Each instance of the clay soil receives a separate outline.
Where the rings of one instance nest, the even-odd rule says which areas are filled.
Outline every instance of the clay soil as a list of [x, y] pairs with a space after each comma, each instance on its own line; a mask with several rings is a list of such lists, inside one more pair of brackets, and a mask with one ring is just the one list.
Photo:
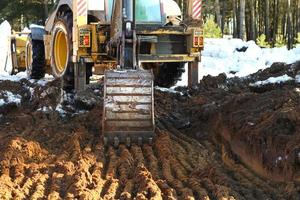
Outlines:
[[295, 78], [300, 70], [300, 64], [286, 65], [277, 63], [270, 68], [242, 79], [234, 78], [230, 79], [223, 75], [216, 77], [207, 77], [198, 85], [192, 88], [178, 88], [176, 93], [163, 92], [157, 89], [155, 93], [157, 137], [152, 146], [145, 144], [141, 147], [136, 145], [129, 148], [122, 145], [117, 149], [110, 147], [104, 148], [101, 133], [102, 105], [102, 83], [93, 84], [87, 91], [75, 97], [62, 95], [59, 81], [53, 81], [44, 86], [25, 79], [19, 82], [0, 81], [0, 91], [10, 91], [23, 97], [20, 106], [13, 103], [0, 107], [0, 199], [170, 199], [224, 200], [273, 199], [300, 199], [300, 85], [293, 81], [277, 84], [270, 84], [259, 87], [248, 85], [257, 81], [286, 74]]

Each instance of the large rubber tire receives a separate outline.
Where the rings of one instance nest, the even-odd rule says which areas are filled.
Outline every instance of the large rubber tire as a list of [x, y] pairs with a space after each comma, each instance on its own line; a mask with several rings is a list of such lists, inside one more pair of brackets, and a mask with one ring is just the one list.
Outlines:
[[[74, 89], [74, 65], [72, 61], [73, 49], [72, 37], [73, 19], [73, 15], [71, 11], [66, 11], [68, 12], [60, 12], [56, 18], [52, 31], [52, 37], [51, 44], [52, 48], [51, 57], [51, 63], [52, 71], [55, 77], [63, 79], [62, 80], [62, 88], [67, 92], [72, 92]], [[67, 56], [66, 57], [66, 61], [64, 65], [64, 69], [60, 71], [57, 66], [56, 60], [59, 58], [55, 58], [55, 46], [57, 42], [58, 44], [57, 38], [57, 34], [59, 34], [62, 33], [65, 35], [66, 39], [65, 38], [67, 45], [65, 52]], [[57, 53], [56, 53], [56, 55], [61, 55]]]
[[92, 63], [86, 63], [86, 84], [90, 84], [90, 78], [93, 74], [93, 68], [94, 64]]
[[185, 71], [184, 67], [185, 63], [164, 63], [158, 66], [157, 65], [157, 69], [154, 69], [154, 73], [155, 79], [154, 84], [157, 86], [169, 88], [175, 85], [180, 79], [182, 75]]
[[33, 39], [29, 36], [26, 46], [26, 69], [28, 77], [32, 79], [40, 79], [44, 77], [45, 75], [45, 67], [46, 63], [45, 58], [45, 51], [44, 42], [40, 40], [31, 40]]

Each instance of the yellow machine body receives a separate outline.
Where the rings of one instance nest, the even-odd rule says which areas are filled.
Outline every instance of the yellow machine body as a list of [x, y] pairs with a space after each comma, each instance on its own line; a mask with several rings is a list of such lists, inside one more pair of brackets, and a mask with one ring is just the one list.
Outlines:
[[[64, 81], [74, 84], [77, 91], [84, 89], [89, 76], [88, 67], [92, 68], [93, 74], [98, 73], [104, 75], [104, 101], [102, 125], [102, 131], [104, 143], [117, 145], [122, 142], [128, 144], [132, 142], [136, 143], [151, 142], [155, 136], [154, 109], [154, 80], [158, 72], [162, 71], [158, 68], [165, 63], [189, 63], [189, 83], [194, 84], [198, 83], [198, 65], [203, 47], [203, 39], [202, 20], [194, 18], [192, 5], [195, 0], [185, 0], [184, 5], [186, 13], [181, 13], [178, 5], [174, 2], [178, 8], [169, 16], [163, 8], [164, 0], [145, 1], [141, 0], [125, 0], [121, 1], [115, 0], [60, 0], [53, 12], [47, 20], [45, 28], [46, 33], [43, 37], [45, 48], [45, 58], [56, 77], [62, 77]], [[141, 12], [148, 9], [154, 9], [150, 12]]]

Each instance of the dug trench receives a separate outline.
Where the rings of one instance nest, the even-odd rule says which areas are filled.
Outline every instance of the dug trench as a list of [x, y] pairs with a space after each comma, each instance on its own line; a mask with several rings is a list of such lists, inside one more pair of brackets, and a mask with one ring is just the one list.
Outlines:
[[43, 85], [24, 79], [19, 82], [0, 81], [0, 89], [5, 101], [9, 98], [2, 91], [9, 91], [22, 97], [21, 103], [6, 103], [0, 107], [0, 199], [171, 199], [216, 199], [220, 200], [231, 199], [300, 199], [299, 171], [300, 164], [299, 155], [300, 149], [299, 122], [300, 85], [294, 80], [282, 83], [256, 86], [251, 83], [286, 74], [295, 79], [300, 69], [299, 64], [287, 65], [278, 63], [267, 69], [242, 79], [236, 78], [228, 78], [222, 74], [217, 77], [207, 76], [194, 88], [178, 88], [171, 92], [165, 92], [157, 88], [155, 92], [155, 113], [157, 128], [157, 137], [152, 147], [146, 144], [142, 146], [132, 145], [129, 149], [122, 145], [117, 149], [110, 147], [104, 148], [101, 133], [102, 105], [102, 81], [89, 87], [82, 95], [70, 97], [61, 93], [59, 80]]

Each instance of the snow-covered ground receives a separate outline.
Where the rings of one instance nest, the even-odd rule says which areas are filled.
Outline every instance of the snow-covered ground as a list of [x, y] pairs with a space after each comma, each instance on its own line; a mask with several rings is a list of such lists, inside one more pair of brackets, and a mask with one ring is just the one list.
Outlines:
[[[202, 54], [202, 59], [203, 67], [201, 71], [201, 75], [205, 75], [209, 74], [213, 75], [217, 75], [221, 72], [225, 72], [229, 76], [234, 76], [231, 72], [236, 73], [235, 76], [243, 77], [256, 72], [260, 69], [264, 69], [271, 66], [275, 62], [284, 62], [290, 64], [295, 62], [300, 59], [300, 46], [288, 51], [286, 47], [276, 48], [263, 48], [263, 49], [256, 45], [254, 41], [245, 42], [239, 39], [206, 39], [204, 52]], [[244, 48], [246, 52], [240, 52], [238, 51]]]
[[0, 24], [0, 75], [3, 74], [10, 74], [12, 71], [12, 61], [10, 49], [11, 47], [11, 37], [10, 39], [11, 33], [11, 28], [10, 24], [6, 21], [4, 21], [4, 22]]
[[[276, 48], [261, 48], [256, 45], [254, 41], [250, 41], [246, 42], [239, 39], [205, 39], [204, 52], [203, 50], [202, 54], [199, 73], [199, 81], [205, 76], [209, 74], [215, 76], [219, 74], [224, 72], [229, 77], [237, 76], [239, 77], [243, 77], [256, 72], [261, 69], [264, 69], [271, 66], [275, 62], [284, 62], [290, 64], [300, 60], [300, 45], [293, 49], [288, 51], [286, 47]], [[187, 65], [186, 67], [186, 72], [182, 75], [182, 80], [178, 82], [177, 86], [187, 86]]]
[[155, 89], [163, 92], [169, 92], [170, 93], [183, 95], [183, 93], [175, 90], [176, 89], [170, 88], [165, 88], [157, 86], [156, 85]]
[[8, 91], [1, 91], [0, 94], [5, 98], [0, 98], [0, 107], [7, 104], [13, 104], [11, 103], [18, 105], [22, 104], [21, 103], [22, 98], [21, 95], [17, 94], [13, 94], [12, 92]]
[[[223, 38], [225, 39], [205, 39], [205, 47], [201, 59], [199, 74], [199, 82], [204, 76], [209, 75], [215, 76], [221, 73], [225, 73], [229, 77], [237, 76], [239, 77], [243, 77], [256, 72], [261, 69], [264, 69], [271, 66], [275, 62], [284, 62], [288, 64], [293, 63], [300, 60], [300, 45], [293, 49], [288, 51], [286, 47], [276, 48], [263, 48], [263, 49], [256, 45], [254, 41], [250, 41], [246, 42], [238, 39]], [[26, 78], [26, 72], [22, 72], [12, 76], [8, 75], [11, 71], [12, 67], [10, 51], [10, 38], [11, 28], [8, 22], [4, 21], [0, 26], [0, 80], [5, 80], [18, 81], [23, 78]], [[185, 72], [182, 76], [182, 80], [178, 82], [176, 86], [187, 86], [187, 64]], [[37, 83], [43, 86], [54, 77], [49, 76]]]
[[[51, 75], [46, 74], [45, 77], [40, 80], [33, 80], [28, 78], [26, 72], [21, 72], [15, 75], [8, 75], [8, 73], [4, 72], [2, 73], [0, 73], [0, 81], [10, 81], [17, 82], [21, 80], [22, 79], [27, 79], [32, 83], [37, 86], [44, 86], [49, 82], [53, 81], [54, 79], [55, 78]], [[18, 106], [20, 105], [22, 100], [22, 96], [18, 94], [13, 94], [12, 92], [8, 91], [0, 91], [0, 107], [5, 105], [14, 104]], [[34, 92], [34, 87], [25, 86], [30, 92], [32, 96]]]
[[298, 80], [295, 80], [295, 79], [291, 77], [286, 74], [285, 75], [277, 77], [271, 77], [266, 80], [262, 81], [258, 81], [254, 83], [250, 83], [250, 86], [256, 87], [257, 86], [266, 85], [270, 84], [283, 83], [285, 82], [294, 80], [298, 82]]
[[[25, 72], [20, 72], [14, 75], [8, 75], [10, 74], [3, 72], [5, 73], [0, 73], [0, 81], [7, 81], [5, 80], [16, 82], [20, 81], [22, 79], [29, 79], [26, 72], [24, 71]], [[54, 80], [54, 77], [52, 75], [46, 74], [45, 73], [45, 77], [39, 80], [35, 80], [31, 79], [30, 82], [33, 83], [37, 83], [39, 85], [44, 86], [49, 82]]]
[[17, 82], [24, 78], [27, 78], [27, 73], [25, 72], [21, 72], [15, 75], [10, 75], [6, 72], [2, 72], [2, 74], [0, 71], [0, 81], [4, 81], [6, 80], [10, 81]]

